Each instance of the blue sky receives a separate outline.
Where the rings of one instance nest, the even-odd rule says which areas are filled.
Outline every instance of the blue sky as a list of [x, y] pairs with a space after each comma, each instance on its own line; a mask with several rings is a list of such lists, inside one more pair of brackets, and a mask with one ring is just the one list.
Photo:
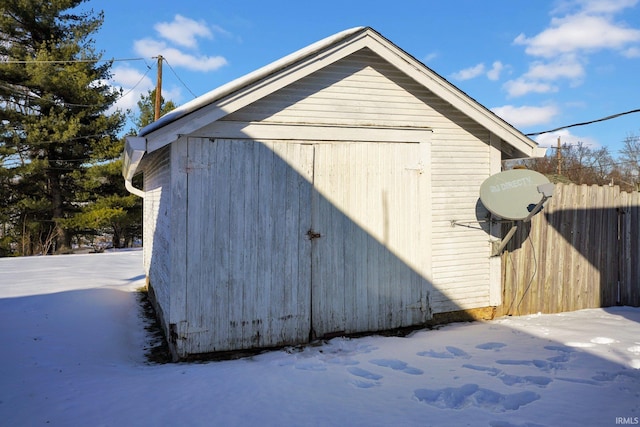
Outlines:
[[[440, 1], [410, 0], [393, 2], [374, 0], [325, 0], [321, 2], [281, 1], [242, 1], [90, 0], [84, 7], [105, 11], [105, 23], [95, 38], [95, 46], [107, 58], [115, 58], [112, 83], [127, 93], [118, 106], [125, 108], [134, 107], [140, 95], [154, 87], [156, 78], [155, 57], [160, 54], [168, 60], [163, 69], [163, 96], [182, 104], [223, 84], [332, 34], [357, 26], [370, 26], [525, 133], [538, 132], [640, 108], [640, 0], [562, 0], [554, 1], [458, 0]], [[595, 124], [572, 128], [534, 138], [542, 145], [555, 145], [558, 135], [563, 143], [575, 144], [579, 141], [594, 147], [606, 147], [616, 156], [625, 137], [640, 134], [640, 112]]]

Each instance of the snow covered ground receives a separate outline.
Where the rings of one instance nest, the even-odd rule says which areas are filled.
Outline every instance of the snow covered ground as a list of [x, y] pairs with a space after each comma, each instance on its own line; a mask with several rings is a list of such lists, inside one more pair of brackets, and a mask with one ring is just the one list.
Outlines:
[[356, 339], [339, 338], [297, 352], [275, 351], [244, 359], [211, 363], [154, 365], [146, 362], [144, 349], [149, 342], [135, 290], [144, 284], [140, 250], [115, 253], [0, 259], [0, 426], [381, 426], [608, 426], [640, 423], [640, 309], [627, 307], [587, 310], [562, 314], [505, 318], [485, 323], [457, 323], [435, 330], [418, 331], [405, 338], [374, 336]]

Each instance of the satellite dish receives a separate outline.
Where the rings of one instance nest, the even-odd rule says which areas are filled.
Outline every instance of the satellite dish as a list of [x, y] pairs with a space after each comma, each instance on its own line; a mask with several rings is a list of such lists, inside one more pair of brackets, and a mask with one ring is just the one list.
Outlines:
[[553, 185], [545, 176], [535, 171], [524, 169], [513, 169], [490, 176], [482, 184], [480, 188], [480, 199], [483, 205], [493, 214], [503, 219], [512, 220], [527, 220], [539, 210], [546, 199], [552, 195]]

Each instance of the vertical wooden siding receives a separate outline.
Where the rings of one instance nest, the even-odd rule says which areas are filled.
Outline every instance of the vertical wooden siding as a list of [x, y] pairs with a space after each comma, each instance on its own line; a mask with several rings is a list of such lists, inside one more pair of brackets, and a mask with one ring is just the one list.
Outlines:
[[[420, 324], [430, 317], [429, 243], [428, 205], [429, 177], [420, 166], [428, 164], [428, 143], [313, 143], [189, 138], [186, 171], [188, 186], [186, 284], [185, 354], [304, 343], [312, 332], [320, 336], [340, 332], [376, 331]], [[311, 241], [308, 234], [312, 228], [321, 236]]]
[[429, 248], [430, 244], [430, 228], [427, 222], [429, 176], [421, 168], [428, 160], [428, 144], [408, 143], [368, 143], [347, 142], [334, 144], [317, 144], [315, 150], [314, 175], [313, 228], [323, 236], [313, 241], [312, 256], [312, 289], [313, 331], [319, 336], [339, 332], [347, 333], [384, 330], [420, 324], [431, 317], [430, 298], [431, 293]]
[[[186, 173], [188, 177], [187, 250], [185, 254], [187, 279], [185, 353], [190, 354], [275, 346], [305, 342], [309, 335], [309, 284], [310, 244], [305, 236], [309, 223], [310, 177], [303, 172], [311, 169], [313, 159], [311, 147], [298, 144], [259, 143], [246, 140], [210, 140], [206, 138], [189, 138]], [[295, 171], [289, 164], [300, 166]]]
[[486, 214], [483, 207], [477, 207], [479, 188], [483, 181], [495, 171], [491, 167], [490, 133], [482, 127], [368, 49], [364, 49], [336, 63], [224, 118], [225, 121], [362, 126], [381, 126], [432, 129], [430, 166], [432, 199], [432, 281], [435, 286], [431, 299], [431, 309], [436, 313], [489, 306], [491, 279], [489, 258], [490, 246], [486, 231], [478, 228], [452, 227], [451, 221], [475, 221]]
[[529, 224], [520, 224], [518, 230], [502, 255], [503, 267], [503, 314], [523, 315], [540, 312], [552, 313], [589, 308], [612, 306], [618, 304], [640, 306], [640, 242], [639, 225], [640, 193], [621, 193], [618, 187], [610, 187], [556, 184], [554, 194], [541, 213], [535, 216]]

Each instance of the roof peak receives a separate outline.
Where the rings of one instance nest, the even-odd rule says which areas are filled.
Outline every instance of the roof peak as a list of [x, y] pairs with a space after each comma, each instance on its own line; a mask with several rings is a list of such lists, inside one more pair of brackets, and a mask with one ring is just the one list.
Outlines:
[[230, 94], [237, 90], [278, 71], [296, 62], [344, 39], [364, 31], [371, 31], [376, 32], [370, 27], [364, 27], [354, 27], [334, 34], [309, 45], [281, 58], [218, 87], [178, 107], [140, 130], [138, 136], [145, 136], [190, 113]]

